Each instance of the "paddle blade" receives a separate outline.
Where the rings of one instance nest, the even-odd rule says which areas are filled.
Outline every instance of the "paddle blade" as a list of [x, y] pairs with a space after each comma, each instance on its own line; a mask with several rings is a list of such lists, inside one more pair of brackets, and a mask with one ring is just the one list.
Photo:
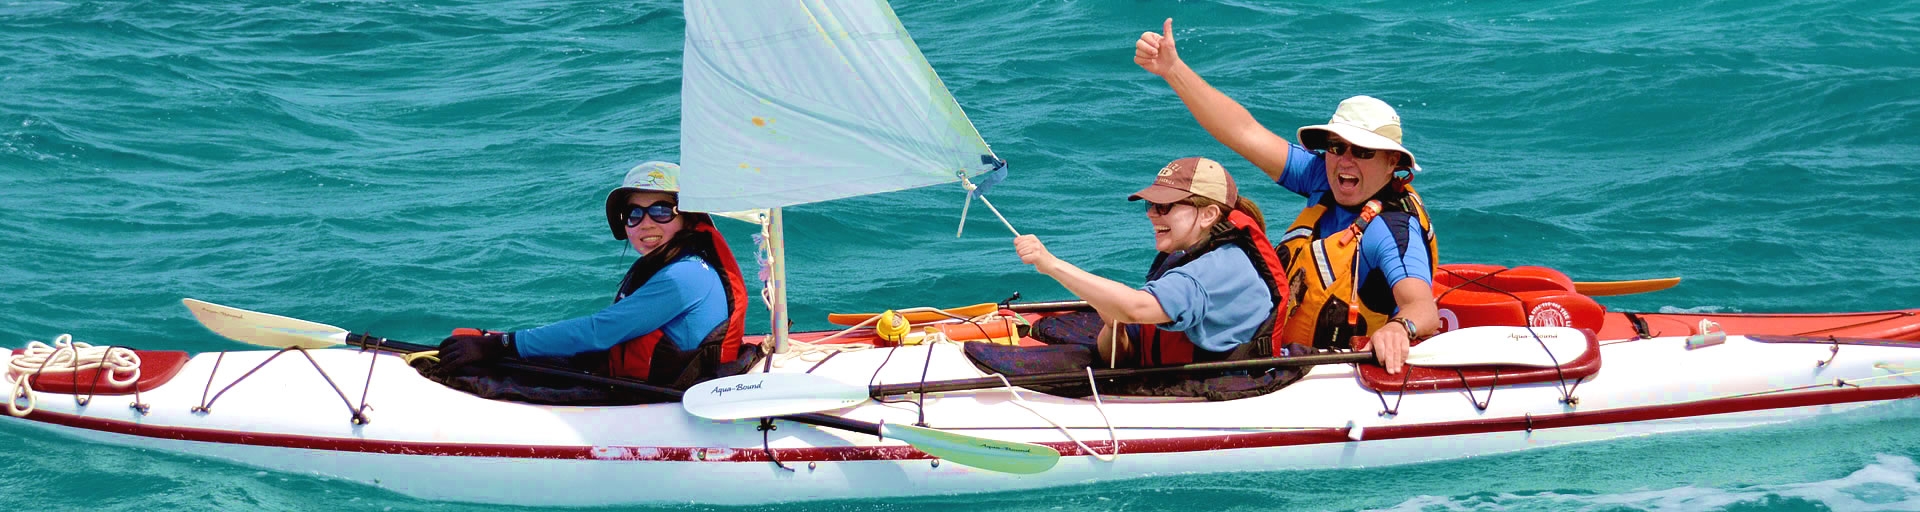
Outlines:
[[1056, 465], [1060, 458], [1059, 451], [1039, 444], [996, 440], [965, 435], [916, 426], [881, 423], [880, 428], [882, 437], [899, 439], [930, 455], [956, 463], [987, 470], [1015, 474], [1032, 474], [1046, 471]]
[[1622, 281], [1590, 282], [1574, 282], [1575, 292], [1591, 296], [1615, 296], [1650, 292], [1662, 290], [1676, 286], [1681, 281], [1680, 277]]
[[840, 409], [866, 402], [870, 391], [865, 387], [818, 375], [799, 373], [749, 373], [702, 382], [688, 389], [682, 398], [683, 409], [696, 416], [716, 420], [729, 420], [778, 416]]
[[1530, 327], [1483, 326], [1466, 328], [1441, 333], [1412, 347], [1406, 364], [1417, 366], [1432, 367], [1502, 365], [1552, 367], [1572, 361], [1586, 352], [1589, 338], [1585, 332], [1569, 327]]
[[240, 342], [267, 347], [278, 348], [298, 347], [312, 349], [326, 348], [343, 345], [348, 331], [333, 326], [292, 318], [252, 311], [187, 298], [182, 301], [193, 316], [204, 326], [218, 335]]

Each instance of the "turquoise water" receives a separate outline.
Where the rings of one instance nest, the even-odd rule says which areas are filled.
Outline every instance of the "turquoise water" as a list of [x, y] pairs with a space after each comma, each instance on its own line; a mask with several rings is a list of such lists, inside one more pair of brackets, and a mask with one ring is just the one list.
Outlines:
[[[1562, 3], [993, 1], [899, 1], [894, 8], [988, 142], [1014, 169], [993, 198], [1018, 229], [1039, 234], [1055, 253], [1094, 272], [1135, 282], [1150, 256], [1150, 230], [1125, 196], [1169, 159], [1198, 154], [1222, 160], [1277, 223], [1302, 203], [1210, 139], [1163, 84], [1130, 63], [1132, 39], [1172, 15], [1186, 60], [1277, 132], [1324, 121], [1341, 97], [1368, 93], [1395, 105], [1426, 171], [1418, 177], [1442, 239], [1441, 261], [1550, 265], [1584, 281], [1684, 276], [1672, 291], [1604, 299], [1613, 309], [1772, 312], [1851, 311], [1919, 307], [1920, 200], [1920, 6], [1875, 0]], [[435, 341], [452, 327], [522, 328], [589, 312], [606, 303], [632, 252], [607, 237], [599, 201], [629, 164], [676, 157], [681, 20], [676, 3], [527, 1], [467, 3], [430, 2], [13, 2], [0, 4], [0, 347], [72, 333], [82, 341], [195, 351], [242, 349], [199, 328], [177, 302], [191, 296], [416, 341]], [[1399, 468], [1178, 477], [992, 496], [805, 504], [781, 510], [1186, 510], [1190, 509], [1803, 510], [1920, 510], [1916, 407], [1897, 405], [1810, 423], [1621, 441]], [[1030, 300], [1068, 297], [1055, 283], [1019, 264], [1003, 230], [976, 211], [965, 238], [953, 238], [962, 194], [926, 189], [790, 209], [793, 314], [799, 328], [825, 328], [824, 312], [997, 301], [1017, 290]], [[67, 440], [0, 423], [0, 509], [482, 509], [421, 501], [350, 483]], [[729, 224], [734, 247], [747, 247], [744, 225]], [[767, 327], [763, 308], [748, 316], [756, 332]]]

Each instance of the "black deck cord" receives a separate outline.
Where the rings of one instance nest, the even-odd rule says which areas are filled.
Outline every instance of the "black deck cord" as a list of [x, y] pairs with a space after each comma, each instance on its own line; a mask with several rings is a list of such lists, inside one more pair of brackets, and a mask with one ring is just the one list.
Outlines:
[[1384, 394], [1378, 390], [1373, 391], [1381, 402], [1383, 409], [1379, 414], [1381, 417], [1394, 416], [1398, 414], [1398, 409], [1403, 401], [1407, 386], [1410, 381], [1412, 367], [1406, 367], [1402, 382], [1400, 386], [1396, 391], [1396, 399], [1391, 407], [1388, 406], [1384, 398]]
[[[356, 416], [362, 419], [365, 419], [364, 412], [373, 408], [367, 404], [367, 398], [371, 388], [371, 380], [375, 369], [375, 365], [379, 359], [376, 354], [370, 358], [366, 381], [363, 385], [363, 394], [360, 400], [360, 404], [356, 411]], [[376, 338], [377, 340], [371, 348], [363, 344], [360, 348], [360, 352], [366, 352], [384, 347], [385, 338]], [[363, 339], [367, 337], [373, 337], [369, 334], [363, 334]]]
[[770, 447], [770, 432], [776, 429], [773, 419], [769, 417], [762, 417], [757, 429], [763, 433], [763, 452], [776, 467], [791, 472], [795, 472], [795, 470], [787, 466], [779, 460], [777, 455]]
[[926, 346], [927, 357], [923, 363], [922, 373], [919, 383], [919, 389], [916, 393], [915, 401], [918, 411], [917, 420], [915, 425], [922, 427], [929, 427], [925, 420], [924, 398], [925, 394], [924, 387], [927, 381], [927, 376], [930, 369], [933, 348], [930, 344]]
[[[878, 374], [890, 360], [898, 346], [893, 347], [889, 347], [887, 354], [880, 365], [876, 367], [869, 380], [869, 388], [874, 387]], [[884, 397], [875, 397], [874, 402], [885, 404], [908, 403], [914, 403], [917, 407], [921, 405], [913, 400], [890, 400]]]
[[1469, 397], [1470, 402], [1474, 404], [1477, 410], [1482, 411], [1487, 410], [1490, 405], [1492, 395], [1497, 386], [1499, 375], [1499, 371], [1497, 367], [1493, 369], [1493, 379], [1489, 387], [1487, 398], [1484, 402], [1478, 400], [1474, 395], [1473, 390], [1462, 370], [1455, 368], [1456, 373], [1460, 380], [1462, 385]]
[[1836, 337], [1830, 334], [1827, 339], [1832, 343], [1830, 353], [1827, 359], [1816, 364], [1816, 368], [1823, 368], [1829, 365], [1837, 357], [1837, 353], [1840, 347], [1840, 343]]
[[149, 404], [142, 403], [141, 393], [138, 378], [132, 383], [134, 394], [134, 401], [128, 405], [142, 416], [148, 415], [151, 408]]
[[[1557, 358], [1546, 346], [1544, 342], [1533, 329], [1529, 322], [1524, 326], [1554, 364], [1558, 386], [1563, 396], [1559, 403], [1571, 405], [1578, 405], [1578, 398], [1572, 395], [1580, 383], [1576, 381], [1571, 387], [1568, 386], [1562, 365]], [[1468, 284], [1478, 284], [1483, 287], [1510, 297], [1524, 305], [1525, 301], [1511, 292], [1485, 284], [1477, 283], [1481, 279], [1487, 278], [1512, 269], [1504, 268], [1498, 271], [1490, 272], [1480, 277], [1471, 279], [1465, 282], [1461, 286]], [[1441, 297], [1461, 288], [1457, 286], [1452, 289], [1442, 293]], [[1447, 269], [1448, 274], [1458, 276], [1459, 274]], [[1489, 397], [1492, 393], [1490, 388]]]
[[1822, 331], [1833, 331], [1872, 324], [1891, 319], [1909, 316], [1914, 316], [1915, 313], [1906, 311], [1897, 311], [1895, 312], [1886, 312], [1886, 317], [1863, 321], [1841, 326], [1827, 327], [1810, 331], [1806, 331], [1798, 334], [1804, 336], [1809, 336]]
[[[770, 432], [778, 428], [771, 417], [762, 417], [757, 429], [763, 433], [763, 452], [776, 467], [791, 472], [796, 471], [785, 465], [770, 447]], [[809, 374], [842, 352], [829, 352], [827, 356], [818, 361], [805, 372]], [[771, 361], [771, 354], [767, 357]]]
[[[88, 393], [83, 397], [80, 393], [77, 379], [78, 375], [78, 348], [69, 348], [74, 351], [75, 356], [68, 372], [75, 378], [69, 379], [70, 389], [68, 394], [74, 397], [77, 405], [84, 407], [89, 404], [93, 396], [93, 390], [97, 388], [97, 381], [100, 376], [97, 372], [91, 384]], [[38, 380], [52, 361], [51, 357], [41, 362], [41, 364], [30, 378], [34, 380]], [[113, 346], [109, 345], [108, 352], [110, 352]]]
[[841, 351], [829, 352], [829, 355], [823, 358], [808, 369], [805, 373], [811, 373], [828, 361], [838, 355]]
[[191, 408], [189, 412], [202, 413], [210, 412], [208, 407], [210, 403], [207, 398], [213, 380], [217, 374], [217, 371], [224, 357], [225, 351], [216, 353], [216, 360], [212, 368], [209, 373], [209, 377], [203, 391], [200, 405]]
[[[365, 425], [369, 421], [362, 410], [356, 409], [352, 403], [304, 348], [296, 347], [288, 347], [275, 352], [266, 359], [223, 388], [221, 392], [215, 393], [211, 400], [205, 399], [203, 390], [203, 403], [189, 410], [196, 413], [210, 413], [210, 407], [219, 397], [281, 355], [291, 351], [297, 351], [303, 355], [320, 375], [342, 400], [344, 405], [351, 413], [350, 422], [356, 425]], [[209, 389], [214, 376], [210, 373], [208, 385]]]
[[1650, 332], [1650, 328], [1645, 320], [1639, 316], [1634, 312], [1622, 312], [1629, 321], [1639, 339], [1650, 339], [1656, 336]]

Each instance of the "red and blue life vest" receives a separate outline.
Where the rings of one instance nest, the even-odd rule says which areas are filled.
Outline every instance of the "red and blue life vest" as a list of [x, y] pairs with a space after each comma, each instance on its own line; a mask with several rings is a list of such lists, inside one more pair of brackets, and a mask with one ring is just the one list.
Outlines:
[[[747, 305], [747, 295], [741, 271], [720, 232], [709, 222], [693, 223], [688, 228], [706, 236], [694, 245], [707, 245], [711, 250], [690, 250], [719, 273], [726, 294], [728, 313], [727, 320], [710, 331], [693, 349], [683, 350], [660, 329], [623, 342], [611, 348], [608, 353], [608, 371], [611, 376], [643, 380], [653, 384], [684, 390], [699, 382], [719, 377], [723, 365], [734, 363], [739, 356], [744, 337], [744, 322]], [[637, 290], [664, 266], [644, 269], [638, 261], [623, 280], [615, 299], [616, 302]]]
[[1228, 217], [1235, 229], [1214, 237], [1206, 244], [1169, 265], [1168, 253], [1160, 253], [1153, 262], [1148, 276], [1149, 280], [1157, 279], [1168, 271], [1195, 260], [1205, 253], [1229, 244], [1239, 247], [1247, 255], [1259, 277], [1267, 286], [1274, 308], [1256, 330], [1252, 338], [1235, 350], [1223, 353], [1212, 352], [1196, 346], [1183, 332], [1162, 330], [1152, 325], [1139, 325], [1139, 337], [1134, 342], [1139, 358], [1138, 367], [1168, 366], [1198, 362], [1272, 357], [1283, 353], [1282, 330], [1275, 323], [1283, 321], [1289, 294], [1286, 282], [1277, 278], [1285, 274], [1277, 254], [1265, 235], [1264, 228], [1243, 212], [1233, 210]]

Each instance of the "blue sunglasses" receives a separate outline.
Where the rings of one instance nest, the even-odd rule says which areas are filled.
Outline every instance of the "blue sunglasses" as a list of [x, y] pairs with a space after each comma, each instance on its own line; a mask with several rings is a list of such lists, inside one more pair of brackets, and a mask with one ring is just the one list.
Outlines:
[[645, 206], [633, 206], [623, 215], [625, 224], [629, 227], [635, 227], [640, 225], [643, 218], [648, 218], [659, 224], [671, 223], [678, 215], [677, 204], [662, 201]]

